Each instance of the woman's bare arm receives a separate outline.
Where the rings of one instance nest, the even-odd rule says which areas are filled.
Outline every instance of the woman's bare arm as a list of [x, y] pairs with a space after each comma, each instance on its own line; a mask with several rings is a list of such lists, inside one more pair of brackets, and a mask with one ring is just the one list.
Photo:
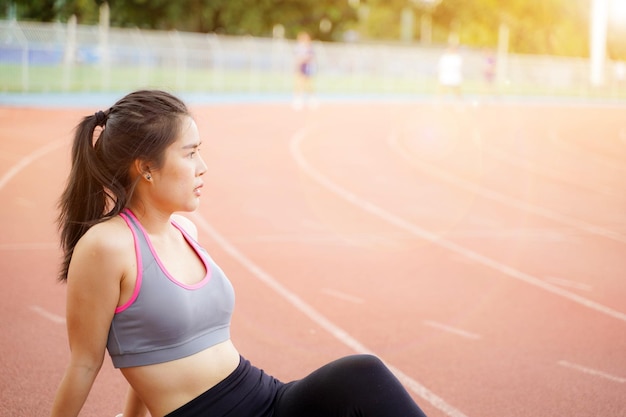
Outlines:
[[101, 367], [104, 358], [109, 328], [120, 297], [120, 283], [125, 271], [128, 249], [127, 241], [115, 233], [117, 228], [102, 224], [94, 227], [87, 232], [75, 247], [68, 274], [66, 314], [69, 345], [71, 353], [70, 360], [56, 395], [51, 412], [52, 417], [68, 417], [77, 416], [87, 398], [94, 381]]

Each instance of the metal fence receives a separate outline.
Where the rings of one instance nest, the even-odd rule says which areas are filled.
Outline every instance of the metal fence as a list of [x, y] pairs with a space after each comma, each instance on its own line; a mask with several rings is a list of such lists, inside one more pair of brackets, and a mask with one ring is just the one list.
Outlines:
[[[0, 21], [0, 92], [124, 91], [139, 88], [158, 87], [190, 92], [288, 93], [292, 90], [294, 66], [294, 41], [277, 38], [237, 37], [220, 35], [88, 26], [75, 24]], [[316, 63], [315, 88], [321, 94], [375, 93], [380, 94], [428, 94], [437, 90], [437, 63], [444, 50], [443, 46], [423, 47], [417, 44], [337, 43], [314, 42]], [[528, 56], [510, 54], [499, 57], [496, 89], [502, 93], [525, 94], [565, 94], [586, 95], [590, 93], [588, 60], [547, 56]], [[490, 87], [485, 78], [488, 51], [462, 47], [464, 90], [482, 94]], [[607, 62], [605, 92], [616, 92], [623, 80], [618, 63]]]

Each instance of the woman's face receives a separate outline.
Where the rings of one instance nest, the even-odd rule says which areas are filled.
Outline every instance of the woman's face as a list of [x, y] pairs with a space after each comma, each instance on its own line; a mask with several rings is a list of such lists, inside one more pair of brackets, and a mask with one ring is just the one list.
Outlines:
[[207, 168], [199, 152], [201, 141], [196, 123], [191, 117], [185, 116], [181, 122], [181, 129], [178, 139], [166, 149], [162, 167], [152, 173], [152, 185], [149, 190], [151, 200], [158, 208], [164, 211], [193, 211], [198, 207], [203, 183], [201, 176], [206, 172]]

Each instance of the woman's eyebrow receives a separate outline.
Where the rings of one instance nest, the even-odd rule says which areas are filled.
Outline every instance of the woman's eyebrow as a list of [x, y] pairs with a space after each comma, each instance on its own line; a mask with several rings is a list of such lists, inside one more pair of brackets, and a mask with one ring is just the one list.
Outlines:
[[196, 142], [198, 143], [194, 143], [188, 144], [183, 146], [182, 149], [190, 149], [199, 147], [202, 143], [203, 142]]

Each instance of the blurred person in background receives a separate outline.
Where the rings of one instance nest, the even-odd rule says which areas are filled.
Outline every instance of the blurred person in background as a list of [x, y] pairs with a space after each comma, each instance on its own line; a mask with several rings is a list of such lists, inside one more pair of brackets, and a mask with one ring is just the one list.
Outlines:
[[494, 53], [490, 48], [486, 48], [484, 54], [484, 68], [483, 73], [486, 85], [486, 91], [488, 95], [492, 95], [494, 92], [494, 87], [496, 75], [496, 57]]
[[460, 98], [461, 96], [461, 88], [463, 80], [463, 60], [456, 44], [450, 44], [438, 62], [438, 79], [440, 90], [443, 94], [452, 93], [455, 97]]
[[295, 75], [295, 87], [293, 102], [294, 109], [299, 110], [306, 105], [312, 108], [316, 108], [317, 104], [316, 98], [313, 95], [314, 91], [312, 77], [313, 79], [315, 68], [315, 55], [313, 46], [310, 35], [305, 30], [298, 33], [295, 51], [296, 62]]

